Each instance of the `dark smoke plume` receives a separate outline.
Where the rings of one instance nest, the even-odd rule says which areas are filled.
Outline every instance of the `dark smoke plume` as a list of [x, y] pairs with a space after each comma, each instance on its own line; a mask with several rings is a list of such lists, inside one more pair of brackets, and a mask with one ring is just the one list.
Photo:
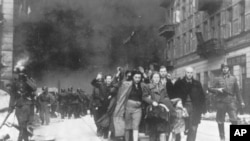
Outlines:
[[164, 11], [160, 8], [158, 0], [41, 0], [31, 3], [31, 11], [28, 17], [21, 16], [17, 19], [15, 31], [15, 47], [17, 56], [16, 61], [20, 58], [19, 54], [24, 54], [29, 56], [29, 69], [34, 76], [39, 77], [44, 72], [65, 69], [75, 71], [81, 69], [86, 69], [99, 67], [104, 68], [112, 68], [117, 65], [123, 65], [128, 64], [132, 66], [143, 65], [147, 64], [151, 62], [160, 61], [159, 53], [163, 45], [163, 41], [159, 37], [157, 32], [160, 25], [164, 20]]

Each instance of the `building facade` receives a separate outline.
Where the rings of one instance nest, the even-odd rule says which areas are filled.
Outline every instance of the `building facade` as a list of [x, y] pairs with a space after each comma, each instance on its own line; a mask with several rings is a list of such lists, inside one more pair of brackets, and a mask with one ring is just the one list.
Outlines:
[[12, 78], [13, 62], [13, 41], [14, 27], [14, 23], [13, 19], [14, 15], [14, 0], [0, 0], [0, 11], [1, 15], [0, 26], [0, 42], [1, 48], [0, 46], [1, 58], [1, 77], [0, 75], [1, 83], [1, 87], [3, 87], [5, 82], [11, 79]]
[[[0, 68], [1, 72], [0, 79], [0, 87], [3, 88], [5, 84], [9, 82], [13, 77], [13, 69], [17, 58], [12, 56], [16, 56], [15, 51], [15, 35], [16, 37], [15, 30], [16, 24], [22, 20], [20, 19], [24, 19], [29, 17], [29, 15], [32, 11], [32, 5], [34, 2], [34, 0], [0, 0], [0, 48], [1, 56], [0, 61], [1, 59]], [[43, 1], [45, 0], [41, 0], [39, 1]]]
[[178, 77], [183, 76], [185, 67], [190, 66], [194, 67], [196, 79], [200, 80], [205, 88], [209, 86], [214, 77], [220, 74], [220, 67], [222, 63], [226, 62], [230, 65], [231, 73], [237, 77], [239, 85], [245, 101], [248, 106], [250, 105], [250, 58], [250, 0], [162, 0], [161, 6], [165, 8], [166, 14], [166, 21], [163, 26], [160, 27], [159, 31], [160, 35], [166, 38], [165, 58], [167, 58], [168, 65], [174, 66], [173, 76]]

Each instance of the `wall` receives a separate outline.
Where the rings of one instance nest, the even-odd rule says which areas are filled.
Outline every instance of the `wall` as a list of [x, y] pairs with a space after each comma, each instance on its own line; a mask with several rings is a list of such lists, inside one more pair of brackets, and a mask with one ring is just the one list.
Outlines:
[[3, 64], [4, 68], [2, 68], [1, 73], [1, 80], [4, 81], [8, 80], [12, 78], [13, 58], [13, 35], [14, 29], [13, 22], [14, 4], [14, 0], [3, 0], [3, 9], [2, 9], [4, 21], [2, 28], [2, 37], [1, 54], [2, 58], [1, 59], [1, 63]]

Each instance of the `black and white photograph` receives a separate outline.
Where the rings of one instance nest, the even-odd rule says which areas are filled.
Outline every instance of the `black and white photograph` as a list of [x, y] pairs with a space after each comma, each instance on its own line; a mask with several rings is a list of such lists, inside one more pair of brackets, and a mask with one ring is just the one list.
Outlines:
[[250, 0], [0, 0], [0, 141], [237, 141], [250, 137]]

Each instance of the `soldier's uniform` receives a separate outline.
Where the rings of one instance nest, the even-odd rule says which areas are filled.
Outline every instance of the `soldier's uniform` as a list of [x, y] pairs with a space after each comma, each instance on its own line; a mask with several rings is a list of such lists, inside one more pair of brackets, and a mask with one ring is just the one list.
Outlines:
[[56, 92], [52, 92], [50, 93], [52, 97], [51, 110], [51, 117], [56, 118], [57, 117], [56, 113], [58, 105], [58, 94]]
[[63, 120], [64, 118], [67, 114], [67, 94], [65, 90], [66, 89], [62, 89], [58, 96], [59, 106], [61, 117]]
[[50, 121], [50, 116], [51, 104], [53, 100], [51, 96], [48, 92], [48, 88], [44, 88], [43, 90], [44, 90], [42, 94], [38, 96], [39, 106], [40, 104], [40, 111], [39, 109], [40, 113], [39, 112], [41, 120], [42, 121], [42, 125], [44, 124], [48, 125]]
[[73, 88], [68, 88], [68, 91], [66, 92], [67, 102], [67, 114], [68, 118], [72, 118], [71, 117], [73, 113], [71, 104], [73, 95]]
[[[216, 94], [215, 98], [216, 108], [217, 109], [216, 120], [218, 124], [219, 131], [221, 140], [224, 140], [225, 138], [224, 127], [225, 117], [226, 113], [228, 113], [230, 120], [232, 124], [237, 124], [237, 111], [239, 103], [240, 101], [240, 104], [244, 103], [241, 95], [239, 91], [239, 87], [238, 85], [237, 78], [229, 73], [228, 71], [228, 73], [215, 78], [212, 84], [212, 88], [210, 90], [211, 92]], [[222, 91], [218, 91], [218, 88], [222, 88], [223, 89]], [[228, 66], [223, 64], [222, 67], [228, 67]]]
[[81, 99], [79, 93], [73, 92], [71, 94], [71, 104], [70, 102], [71, 107], [71, 111], [73, 114], [75, 118], [79, 118], [80, 116], [81, 109], [80, 106], [82, 100]]
[[80, 105], [80, 112], [84, 117], [87, 113], [89, 102], [88, 98], [85, 92], [86, 91], [84, 91], [80, 89], [79, 88], [77, 92], [79, 95], [81, 100]]
[[34, 96], [35, 96], [34, 92], [36, 89], [35, 84], [27, 75], [23, 73], [19, 73], [18, 79], [14, 80], [14, 81], [12, 85], [12, 92], [13, 90], [10, 100], [10, 108], [12, 109], [16, 108], [16, 116], [18, 121], [20, 132], [19, 131], [18, 141], [28, 141], [28, 138], [31, 134], [28, 132], [27, 127], [30, 124], [32, 124], [34, 115]]

